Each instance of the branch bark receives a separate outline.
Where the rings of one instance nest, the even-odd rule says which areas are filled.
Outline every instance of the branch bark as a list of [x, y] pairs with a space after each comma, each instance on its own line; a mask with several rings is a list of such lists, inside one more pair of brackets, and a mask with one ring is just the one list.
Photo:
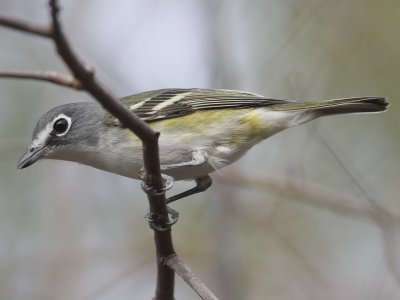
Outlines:
[[48, 27], [29, 24], [27, 22], [3, 16], [0, 16], [0, 25], [4, 27], [9, 27], [7, 28], [18, 30], [23, 32], [32, 34], [47, 38], [52, 38], [51, 27], [47, 26]]
[[69, 88], [78, 90], [82, 90], [82, 86], [79, 80], [73, 77], [68, 74], [64, 74], [54, 71], [33, 71], [11, 70], [4, 70], [0, 72], [0, 77], [5, 78], [11, 78], [28, 79], [35, 80], [44, 81], [52, 83]]
[[211, 291], [193, 271], [176, 255], [171, 255], [173, 256], [168, 257], [165, 263], [167, 265], [172, 269], [204, 300], [219, 300]]
[[[161, 191], [164, 185], [161, 175], [158, 142], [159, 133], [154, 131], [142, 120], [130, 111], [120, 102], [111, 96], [96, 80], [93, 72], [89, 71], [77, 57], [70, 47], [68, 42], [62, 30], [58, 17], [59, 9], [57, 0], [50, 0], [50, 5], [52, 24], [52, 36], [57, 49], [58, 53], [76, 78], [81, 82], [85, 90], [89, 92], [105, 109], [118, 118], [120, 122], [138, 136], [143, 141], [143, 151], [144, 167], [146, 171], [146, 176], [144, 180], [156, 190]], [[154, 237], [156, 246], [157, 262], [157, 282], [155, 300], [174, 300], [174, 272], [163, 263], [164, 258], [175, 253], [172, 241], [171, 229], [164, 231], [160, 231], [154, 230]], [[148, 194], [148, 198], [150, 209], [150, 214], [158, 216], [157, 221], [160, 226], [168, 226], [169, 219], [165, 199], [165, 194], [155, 195]]]
[[[92, 71], [85, 67], [69, 45], [58, 18], [59, 9], [57, 0], [49, 0], [51, 23], [48, 27], [32, 25], [15, 19], [0, 16], [0, 25], [23, 32], [52, 39], [59, 55], [70, 70], [74, 77], [48, 71], [40, 72], [16, 71], [0, 71], [0, 77], [11, 78], [32, 79], [46, 81], [72, 88], [85, 90], [93, 96], [103, 107], [117, 118], [123, 126], [129, 129], [143, 141], [143, 156], [145, 172], [144, 181], [158, 191], [162, 191], [164, 184], [161, 175], [158, 142], [159, 133], [154, 131], [150, 126], [130, 111], [120, 102], [108, 93], [96, 79]], [[164, 231], [154, 230], [154, 238], [156, 247], [157, 263], [157, 282], [155, 300], [174, 300], [174, 271], [166, 263], [168, 257], [176, 257], [172, 241], [171, 230], [169, 226], [169, 218], [164, 193], [159, 193], [155, 195], [148, 194], [150, 210], [150, 216], [156, 220], [159, 227], [168, 229]]]

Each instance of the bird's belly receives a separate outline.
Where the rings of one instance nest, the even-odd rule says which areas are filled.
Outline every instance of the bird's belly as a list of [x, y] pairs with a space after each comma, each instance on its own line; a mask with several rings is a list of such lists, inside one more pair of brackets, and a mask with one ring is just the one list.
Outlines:
[[[199, 165], [173, 167], [162, 170], [162, 173], [171, 176], [176, 180], [190, 180], [202, 177], [226, 166], [237, 160], [243, 154], [235, 153], [218, 153], [219, 151], [206, 151], [208, 156], [206, 162]], [[137, 157], [135, 160], [132, 156], [118, 155], [114, 156], [107, 155], [107, 157], [103, 157], [103, 159], [82, 159], [81, 155], [79, 163], [81, 163], [102, 170], [139, 180], [139, 174], [143, 168], [142, 157]], [[176, 156], [175, 160], [168, 159], [168, 161], [161, 160], [162, 166], [167, 165], [167, 166], [187, 162], [187, 160], [178, 159], [181, 157], [188, 157], [187, 152], [183, 152], [179, 156], [179, 151], [175, 151]]]
[[[211, 173], [219, 170], [229, 165], [237, 160], [246, 153], [249, 148], [243, 146], [239, 148], [235, 146], [213, 146], [211, 147], [200, 147], [197, 149], [192, 149], [189, 153], [193, 153], [193, 151], [203, 151], [206, 155], [206, 162], [198, 165], [186, 166], [164, 170], [162, 172], [172, 177], [176, 180], [189, 180], [199, 178]], [[188, 150], [186, 149], [177, 157], [187, 157], [185, 161], [180, 160], [175, 162], [177, 164], [188, 161], [192, 158], [188, 156]]]

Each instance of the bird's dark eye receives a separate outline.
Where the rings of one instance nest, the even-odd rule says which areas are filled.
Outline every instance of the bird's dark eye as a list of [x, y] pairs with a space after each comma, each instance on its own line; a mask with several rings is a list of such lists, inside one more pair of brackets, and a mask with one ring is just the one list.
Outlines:
[[69, 126], [69, 124], [67, 120], [63, 118], [59, 118], [53, 125], [53, 129], [56, 133], [61, 134], [66, 132]]

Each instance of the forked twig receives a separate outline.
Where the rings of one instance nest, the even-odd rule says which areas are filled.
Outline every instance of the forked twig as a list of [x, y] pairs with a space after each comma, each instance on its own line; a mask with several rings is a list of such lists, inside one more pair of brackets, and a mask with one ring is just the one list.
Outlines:
[[[159, 133], [154, 131], [142, 120], [109, 94], [96, 79], [92, 71], [86, 68], [84, 64], [80, 61], [70, 46], [62, 30], [58, 17], [59, 9], [57, 0], [49, 0], [50, 7], [51, 25], [46, 27], [33, 25], [14, 19], [0, 16], [0, 25], [27, 33], [49, 38], [54, 41], [59, 55], [70, 70], [74, 76], [66, 75], [49, 71], [36, 72], [28, 71], [0, 71], [0, 77], [41, 80], [76, 89], [84, 90], [91, 94], [105, 109], [118, 118], [122, 125], [136, 134], [143, 141], [143, 157], [146, 174], [146, 183], [150, 185], [156, 190], [161, 191], [164, 184], [161, 176], [158, 143]], [[174, 300], [174, 269], [181, 276], [181, 270], [190, 270], [176, 255], [173, 246], [171, 232], [171, 227], [164, 231], [153, 230], [157, 255], [157, 282], [155, 300]], [[150, 214], [157, 215], [157, 221], [160, 226], [168, 225], [169, 219], [164, 194], [160, 193], [156, 195], [148, 195]], [[199, 283], [191, 286], [203, 299], [217, 299], [206, 286]], [[192, 276], [191, 283], [198, 276]]]

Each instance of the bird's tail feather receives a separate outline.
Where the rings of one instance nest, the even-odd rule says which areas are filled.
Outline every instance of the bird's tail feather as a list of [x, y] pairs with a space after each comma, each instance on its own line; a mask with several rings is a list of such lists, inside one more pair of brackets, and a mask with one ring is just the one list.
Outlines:
[[358, 97], [356, 98], [349, 98], [329, 100], [310, 102], [293, 102], [282, 104], [274, 105], [272, 110], [279, 111], [298, 111], [302, 110], [316, 112], [320, 116], [327, 115], [331, 115], [353, 113], [362, 113], [381, 112], [387, 110], [387, 107], [389, 104], [385, 98], [379, 97]]

